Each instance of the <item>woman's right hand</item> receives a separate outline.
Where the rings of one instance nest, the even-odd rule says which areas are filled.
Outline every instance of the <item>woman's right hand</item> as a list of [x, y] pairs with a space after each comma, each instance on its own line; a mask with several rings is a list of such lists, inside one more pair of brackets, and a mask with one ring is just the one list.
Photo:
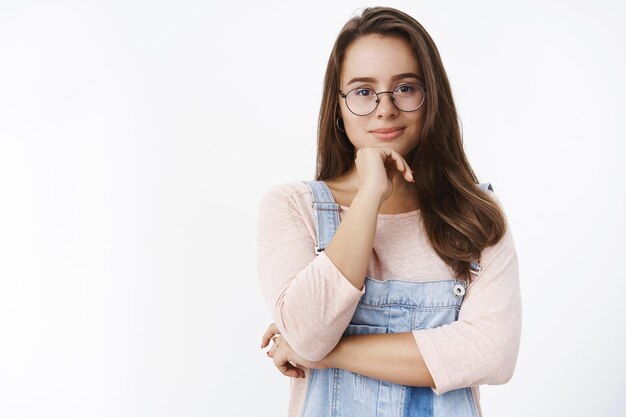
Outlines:
[[364, 189], [379, 194], [381, 199], [381, 203], [391, 196], [393, 189], [393, 181], [398, 172], [402, 173], [404, 179], [408, 182], [415, 182], [410, 167], [404, 158], [396, 151], [392, 147], [384, 146], [380, 147], [365, 147], [357, 150], [355, 161], [357, 172], [359, 179], [359, 190]]

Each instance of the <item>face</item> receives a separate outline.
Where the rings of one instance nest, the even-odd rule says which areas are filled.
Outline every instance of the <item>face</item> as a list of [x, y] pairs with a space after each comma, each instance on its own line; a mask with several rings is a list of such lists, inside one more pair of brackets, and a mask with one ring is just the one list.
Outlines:
[[[404, 84], [418, 84], [425, 87], [420, 66], [406, 41], [400, 38], [377, 35], [368, 35], [358, 39], [347, 47], [340, 77], [340, 91], [345, 94], [356, 88], [366, 88], [377, 92], [392, 91]], [[391, 94], [380, 94], [378, 106], [372, 113], [364, 116], [355, 115], [348, 108], [344, 99], [339, 96], [340, 114], [343, 119], [346, 133], [356, 150], [371, 146], [390, 146], [403, 156], [409, 153], [419, 142], [426, 111], [425, 101], [417, 110], [408, 112], [399, 110], [393, 103]], [[358, 95], [369, 95], [367, 91], [356, 90]], [[400, 87], [399, 92], [410, 91], [410, 87]]]

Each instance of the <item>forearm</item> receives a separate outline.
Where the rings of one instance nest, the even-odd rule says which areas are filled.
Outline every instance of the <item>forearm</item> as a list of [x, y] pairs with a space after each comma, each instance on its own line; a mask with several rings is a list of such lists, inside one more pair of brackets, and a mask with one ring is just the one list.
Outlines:
[[429, 387], [433, 387], [434, 383], [431, 375], [423, 359], [412, 333], [380, 334], [373, 334], [344, 336], [335, 348], [324, 359], [326, 366], [333, 368], [339, 368], [369, 377], [403, 385]]
[[371, 254], [376, 231], [378, 212], [381, 204], [379, 196], [375, 193], [362, 190], [357, 193], [345, 217], [340, 223], [331, 241], [325, 249], [325, 253], [337, 268], [358, 290], [362, 290]]

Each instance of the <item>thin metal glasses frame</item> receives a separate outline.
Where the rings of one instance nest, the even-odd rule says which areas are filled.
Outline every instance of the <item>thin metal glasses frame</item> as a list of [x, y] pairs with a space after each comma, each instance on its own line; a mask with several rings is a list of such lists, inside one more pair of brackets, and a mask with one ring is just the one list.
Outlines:
[[[390, 91], [377, 92], [370, 88], [357, 87], [350, 90], [345, 94], [341, 92], [341, 90], [338, 91], [340, 96], [344, 99], [346, 106], [350, 112], [358, 116], [366, 116], [374, 112], [377, 108], [380, 102], [380, 94], [391, 94], [391, 100], [394, 106], [400, 111], [407, 112], [411, 112], [416, 111], [422, 106], [424, 102], [426, 97], [425, 93], [427, 89], [418, 84], [410, 83], [404, 83], [397, 86], [394, 90]], [[362, 114], [355, 113], [348, 105], [347, 100], [347, 96], [352, 92], [359, 89], [365, 89], [373, 92], [376, 96], [376, 105], [372, 111], [368, 113]], [[393, 93], [399, 88], [406, 85], [411, 86], [415, 86], [421, 89], [424, 93], [422, 100], [416, 108], [412, 110], [405, 110], [401, 109], [396, 105], [395, 100]]]

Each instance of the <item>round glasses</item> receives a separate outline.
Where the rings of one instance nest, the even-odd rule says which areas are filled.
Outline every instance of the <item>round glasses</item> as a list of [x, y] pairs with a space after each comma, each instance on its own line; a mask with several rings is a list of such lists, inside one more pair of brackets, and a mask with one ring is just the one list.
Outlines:
[[344, 98], [347, 108], [354, 114], [358, 116], [364, 116], [370, 114], [375, 111], [380, 101], [379, 95], [390, 93], [392, 102], [399, 111], [410, 112], [415, 111], [420, 108], [425, 99], [425, 88], [417, 84], [404, 83], [398, 86], [392, 91], [377, 92], [369, 88], [365, 88], [357, 87], [344, 94], [339, 90], [340, 97]]

